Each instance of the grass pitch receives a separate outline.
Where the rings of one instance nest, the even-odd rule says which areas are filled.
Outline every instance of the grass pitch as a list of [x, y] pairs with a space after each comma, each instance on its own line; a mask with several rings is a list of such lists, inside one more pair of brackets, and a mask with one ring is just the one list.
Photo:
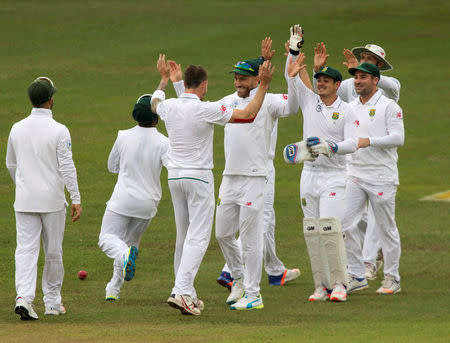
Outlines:
[[[265, 341], [294, 342], [352, 341], [357, 342], [447, 342], [449, 338], [449, 203], [419, 202], [422, 197], [449, 189], [450, 162], [447, 147], [449, 143], [448, 88], [450, 69], [447, 64], [450, 6], [447, 1], [381, 0], [375, 2], [345, 1], [199, 1], [19, 1], [3, 0], [0, 4], [0, 66], [0, 154], [5, 157], [7, 139], [11, 125], [29, 114], [30, 108], [26, 93], [29, 83], [40, 74], [53, 78], [58, 90], [55, 99], [54, 118], [68, 126], [71, 132], [84, 212], [81, 221], [67, 224], [64, 245], [65, 281], [62, 294], [68, 313], [64, 317], [43, 317], [42, 293], [39, 279], [35, 307], [40, 318], [37, 322], [21, 322], [13, 312], [15, 294], [14, 277], [15, 224], [13, 208], [14, 189], [6, 168], [0, 168], [0, 229], [0, 342], [121, 342], [261, 342]], [[339, 68], [344, 75], [342, 49], [373, 42], [382, 46], [395, 69], [387, 74], [398, 78], [402, 84], [400, 105], [404, 110], [406, 134], [405, 146], [399, 149], [400, 186], [397, 197], [397, 221], [402, 240], [402, 293], [390, 298], [375, 295], [379, 281], [370, 282], [369, 290], [350, 296], [346, 304], [308, 304], [307, 298], [312, 290], [312, 278], [300, 224], [302, 218], [298, 196], [300, 168], [284, 165], [280, 149], [301, 137], [301, 116], [280, 120], [276, 180], [277, 247], [279, 256], [288, 267], [301, 267], [302, 277], [283, 288], [269, 287], [264, 272], [261, 284], [265, 307], [262, 311], [240, 312], [230, 311], [224, 302], [228, 293], [214, 282], [224, 262], [214, 235], [196, 279], [196, 287], [207, 308], [199, 318], [183, 316], [165, 304], [173, 284], [173, 257], [175, 226], [165, 170], [163, 174], [163, 194], [158, 213], [142, 239], [135, 280], [124, 285], [119, 303], [104, 302], [104, 288], [112, 273], [112, 263], [96, 245], [105, 204], [112, 192], [116, 177], [107, 172], [106, 161], [118, 130], [132, 127], [131, 109], [138, 96], [155, 89], [159, 81], [155, 66], [160, 51], [187, 67], [191, 63], [204, 65], [209, 71], [209, 100], [216, 100], [234, 91], [232, 77], [228, 72], [236, 61], [260, 55], [260, 40], [271, 35], [277, 54], [274, 59], [277, 71], [271, 87], [272, 92], [285, 93], [283, 43], [288, 37], [288, 27], [299, 22], [305, 29], [307, 64], [312, 67], [313, 45], [324, 40], [330, 53], [329, 64]], [[223, 167], [223, 129], [217, 126], [214, 145], [216, 190], [220, 184]], [[85, 281], [78, 280], [76, 274], [83, 268], [90, 274]], [[168, 96], [175, 96], [169, 85]]]

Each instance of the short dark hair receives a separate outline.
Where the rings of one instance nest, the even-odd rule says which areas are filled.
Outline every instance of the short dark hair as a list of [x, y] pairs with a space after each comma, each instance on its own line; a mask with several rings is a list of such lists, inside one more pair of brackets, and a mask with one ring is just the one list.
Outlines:
[[186, 70], [185, 72], [184, 79], [185, 85], [187, 89], [194, 89], [200, 86], [200, 84], [208, 79], [207, 71], [201, 66], [190, 65]]

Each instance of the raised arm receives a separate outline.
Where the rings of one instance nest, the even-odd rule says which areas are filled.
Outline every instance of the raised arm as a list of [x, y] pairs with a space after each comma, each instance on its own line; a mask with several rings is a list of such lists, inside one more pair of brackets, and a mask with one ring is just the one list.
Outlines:
[[234, 109], [229, 123], [246, 123], [253, 122], [255, 118], [261, 107], [273, 76], [274, 71], [275, 69], [269, 61], [265, 61], [259, 69], [259, 75], [260, 83], [258, 87], [257, 91], [254, 97], [247, 106], [243, 109]]
[[170, 78], [170, 69], [165, 60], [165, 55], [160, 53], [157, 63], [157, 68], [161, 76], [161, 80], [159, 85], [158, 85], [157, 89], [153, 94], [151, 104], [151, 108], [152, 112], [157, 113], [157, 108], [158, 104], [162, 102], [165, 98], [165, 94], [164, 92], [166, 88], [168, 82]]
[[172, 60], [168, 60], [167, 63], [170, 70], [170, 80], [172, 81], [173, 85], [173, 86], [178, 97], [182, 94], [184, 93], [185, 89], [184, 82], [182, 79], [183, 73], [182, 75], [181, 65]]

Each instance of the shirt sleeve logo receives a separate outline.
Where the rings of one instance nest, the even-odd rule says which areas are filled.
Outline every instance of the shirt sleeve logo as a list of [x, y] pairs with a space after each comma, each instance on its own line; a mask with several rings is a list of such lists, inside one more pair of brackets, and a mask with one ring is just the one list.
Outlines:
[[398, 119], [402, 119], [402, 113], [400, 112], [399, 111], [396, 115], [396, 116]]
[[354, 123], [355, 126], [358, 127], [359, 127], [360, 123], [359, 120], [355, 120]]
[[226, 112], [227, 109], [226, 108], [223, 104], [221, 107], [221, 111], [224, 112]]
[[282, 96], [284, 100], [287, 100], [288, 99], [288, 95], [284, 94]]
[[70, 139], [67, 143], [67, 146], [68, 150], [71, 150], [71, 145], [72, 147]]

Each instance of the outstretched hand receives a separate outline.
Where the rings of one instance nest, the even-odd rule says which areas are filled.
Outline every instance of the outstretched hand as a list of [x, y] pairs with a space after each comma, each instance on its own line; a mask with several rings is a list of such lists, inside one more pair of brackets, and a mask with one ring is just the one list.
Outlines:
[[348, 69], [357, 67], [359, 63], [357, 59], [353, 53], [348, 49], [344, 49], [343, 52], [346, 62], [343, 62], [343, 63]]
[[168, 65], [165, 60], [165, 56], [164, 54], [160, 54], [157, 63], [157, 69], [160, 74], [162, 79], [168, 81], [170, 77], [170, 69]]
[[271, 63], [270, 61], [266, 61], [260, 66], [259, 70], [259, 74], [260, 84], [263, 86], [268, 86], [270, 83], [272, 79], [275, 69], [275, 68]]
[[304, 62], [306, 58], [304, 53], [300, 53], [295, 61], [293, 61], [293, 58], [290, 58], [288, 62], [287, 71], [289, 77], [293, 77], [297, 75], [299, 71], [306, 67], [305, 63]]
[[321, 43], [317, 43], [316, 47], [314, 49], [314, 71], [316, 72], [326, 65], [327, 59], [329, 56], [327, 53], [325, 44], [322, 41]]
[[264, 60], [267, 61], [272, 59], [276, 51], [277, 50], [271, 50], [272, 48], [272, 41], [270, 37], [265, 37], [265, 38], [261, 43], [261, 54]]
[[176, 62], [172, 60], [168, 60], [167, 63], [170, 70], [170, 80], [174, 83], [182, 80], [183, 75], [182, 72], [181, 68], [181, 64], [177, 64]]

